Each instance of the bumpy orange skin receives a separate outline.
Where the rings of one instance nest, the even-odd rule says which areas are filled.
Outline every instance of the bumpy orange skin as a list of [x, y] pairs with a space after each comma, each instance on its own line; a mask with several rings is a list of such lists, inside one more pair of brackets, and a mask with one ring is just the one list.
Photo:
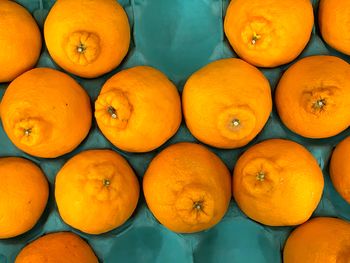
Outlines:
[[42, 44], [40, 31], [34, 19], [26, 9], [13, 1], [3, 0], [0, 3], [0, 62], [0, 82], [9, 82], [24, 72], [34, 67], [39, 57]]
[[95, 104], [95, 115], [99, 128], [109, 141], [119, 148], [126, 151], [133, 152], [147, 152], [156, 149], [164, 143], [175, 134], [179, 127], [182, 119], [180, 98], [177, 90], [173, 83], [161, 72], [153, 68], [146, 66], [140, 66], [124, 70], [116, 74], [105, 83]]
[[146, 200], [148, 206], [156, 218], [166, 227], [175, 232], [190, 233], [204, 230], [212, 227], [219, 222], [224, 215], [228, 208], [231, 196], [231, 191], [230, 186], [231, 180], [229, 172], [224, 163], [213, 153], [203, 146], [192, 143], [178, 143], [168, 147], [155, 157], [150, 164], [145, 174], [143, 181], [143, 187]]
[[130, 29], [127, 15], [118, 2], [114, 0], [60, 0], [55, 3], [49, 13], [45, 22], [44, 29], [44, 34], [47, 47], [51, 56], [57, 64], [67, 71], [79, 76], [89, 78], [97, 77], [112, 70], [118, 66], [127, 53], [130, 42]]
[[350, 65], [342, 59], [332, 56], [312, 56], [300, 60], [291, 66], [283, 75], [278, 84], [275, 95], [277, 109], [280, 117], [284, 124], [292, 131], [302, 136], [310, 138], [324, 138], [336, 135], [346, 129], [350, 123], [350, 114], [348, 114], [350, 106]]
[[43, 236], [37, 239], [22, 249], [16, 258], [15, 263], [98, 263], [98, 260], [91, 247], [81, 238], [77, 235], [73, 233], [67, 232], [59, 232], [55, 233], [51, 233]]
[[333, 152], [330, 163], [330, 176], [333, 184], [335, 188], [342, 197], [350, 204], [350, 165], [349, 161], [350, 151], [350, 137], [348, 137], [338, 144]]
[[11, 141], [20, 149], [25, 152], [34, 156], [49, 158], [54, 158], [69, 152], [76, 148], [86, 136], [90, 128], [92, 115], [89, 97], [83, 88], [69, 76], [61, 72], [47, 68], [36, 68], [25, 73], [14, 80], [8, 87], [1, 101], [1, 118], [4, 129]]
[[317, 162], [310, 152], [300, 145], [291, 141], [279, 139], [270, 139], [257, 144], [248, 149], [238, 160], [234, 169], [233, 186], [233, 195], [238, 205], [246, 215], [254, 220], [266, 225], [275, 226], [287, 226], [300, 224], [308, 220], [320, 201], [322, 195], [324, 184], [322, 172]]
[[9, 238], [17, 236], [26, 232], [32, 228], [37, 223], [45, 208], [48, 199], [49, 189], [47, 181], [42, 171], [34, 163], [22, 158], [8, 157], [6, 158], [0, 158], [0, 238]]
[[331, 46], [341, 52], [345, 54], [350, 55], [350, 5], [348, 0], [321, 0], [319, 4], [319, 11], [318, 16], [320, 31], [324, 40]]
[[345, 263], [350, 262], [350, 223], [341, 219], [326, 217], [320, 217], [318, 218], [314, 218], [295, 229], [288, 238], [284, 248], [283, 259], [283, 263], [318, 263], [322, 262], [327, 263]]
[[124, 158], [115, 152], [110, 150], [89, 150], [80, 153], [69, 160], [62, 168], [56, 176], [55, 191], [55, 196], [59, 212], [63, 220], [69, 225], [86, 233], [93, 234], [100, 234], [111, 230], [121, 225], [131, 216], [137, 205], [139, 194], [139, 183], [132, 169]]
[[275, 67], [289, 62], [296, 58], [302, 51], [305, 47], [309, 40], [314, 22], [313, 9], [310, 0], [231, 0], [230, 4], [227, 10], [224, 25], [224, 29], [227, 37], [232, 47], [239, 56], [251, 64], [262, 67]]
[[186, 83], [182, 94], [183, 110], [187, 126], [193, 135], [199, 140], [209, 145], [221, 148], [237, 148], [245, 145], [253, 139], [262, 129], [267, 121], [272, 109], [272, 103], [270, 86], [268, 81], [260, 71], [242, 60], [233, 58], [220, 60], [211, 63], [198, 71], [191, 76]]

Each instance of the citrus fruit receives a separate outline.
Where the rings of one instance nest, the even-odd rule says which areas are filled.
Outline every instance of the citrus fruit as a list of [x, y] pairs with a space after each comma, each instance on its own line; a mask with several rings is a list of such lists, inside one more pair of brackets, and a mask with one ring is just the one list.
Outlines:
[[114, 0], [61, 0], [55, 2], [46, 19], [44, 27], [44, 34], [47, 47], [50, 54], [54, 61], [61, 67], [69, 72], [82, 77], [91, 78], [97, 77], [112, 70], [118, 66], [127, 53], [130, 41], [130, 31], [128, 18], [125, 12], [118, 2]]
[[105, 83], [95, 103], [95, 115], [99, 128], [109, 141], [122, 150], [133, 152], [145, 152], [153, 150], [160, 146], [176, 133], [181, 123], [181, 104], [178, 92], [173, 83], [161, 72], [153, 68], [146, 66], [139, 66], [124, 70], [116, 74]]
[[69, 225], [86, 233], [93, 234], [100, 234], [111, 230], [123, 224], [132, 214], [137, 205], [139, 194], [139, 183], [132, 169], [124, 158], [115, 152], [110, 150], [87, 150], [76, 155], [67, 162], [61, 169], [56, 176], [55, 191], [55, 196], [59, 212], [63, 220]]
[[173, 231], [184, 233], [191, 233], [207, 229], [213, 226], [219, 222], [226, 212], [231, 198], [231, 191], [230, 186], [231, 180], [229, 172], [224, 163], [213, 153], [203, 146], [192, 143], [177, 143], [168, 147], [158, 154], [151, 162], [144, 176], [143, 183], [143, 187], [146, 201], [148, 206], [154, 215], [164, 226]]
[[45, 209], [49, 193], [49, 189], [47, 181], [41, 169], [32, 162], [22, 158], [12, 157], [1, 157], [0, 162], [0, 238], [9, 238], [17, 236], [26, 232], [34, 227]]
[[350, 137], [348, 137], [338, 144], [333, 152], [330, 163], [330, 177], [335, 188], [342, 197], [350, 204], [350, 165], [348, 157], [350, 156]]
[[238, 160], [234, 169], [233, 186], [233, 195], [238, 205], [245, 214], [252, 219], [266, 225], [275, 226], [287, 226], [300, 224], [308, 220], [320, 201], [322, 195], [324, 184], [322, 172], [316, 160], [309, 151], [302, 146], [292, 141], [280, 139], [271, 139], [259, 143], [253, 146], [243, 153]]
[[37, 239], [26, 246], [21, 250], [16, 259], [14, 263], [98, 263], [98, 260], [91, 247], [81, 238], [77, 235], [73, 233], [67, 232], [57, 232], [45, 235]]
[[2, 0], [0, 2], [0, 58], [0, 82], [9, 82], [24, 72], [34, 67], [39, 57], [42, 44], [40, 31], [36, 22], [29, 12], [23, 7], [14, 1]]
[[350, 65], [342, 59], [332, 56], [312, 56], [300, 60], [291, 66], [283, 75], [278, 84], [276, 92], [276, 106], [280, 117], [283, 123], [292, 131], [302, 136], [310, 138], [324, 138], [336, 135], [347, 128], [350, 123], [350, 116], [349, 112], [350, 104]]
[[350, 55], [350, 5], [348, 0], [321, 0], [319, 3], [319, 9], [318, 16], [320, 31], [324, 40], [332, 47], [341, 52], [345, 54]]
[[15, 79], [6, 90], [1, 102], [1, 118], [4, 129], [10, 139], [18, 148], [27, 153], [38, 157], [53, 158], [69, 152], [76, 148], [86, 136], [90, 128], [92, 115], [89, 97], [83, 88], [69, 76], [61, 72], [47, 68], [37, 68], [26, 72]]
[[284, 263], [318, 263], [322, 262], [326, 263], [345, 263], [350, 262], [350, 223], [341, 219], [326, 217], [320, 217], [318, 218], [314, 218], [298, 227], [289, 236], [285, 245], [283, 255]]
[[312, 30], [314, 21], [312, 4], [309, 0], [232, 0], [227, 10], [224, 25], [224, 31], [230, 43], [234, 50], [241, 58], [254, 65], [262, 67], [275, 67], [289, 62], [295, 59], [302, 51], [308, 43]]
[[187, 126], [193, 135], [199, 140], [209, 145], [221, 148], [237, 148], [245, 145], [253, 139], [262, 129], [267, 121], [272, 109], [272, 102], [269, 82], [259, 70], [240, 59], [231, 58], [216, 61], [209, 64], [193, 74], [186, 83], [182, 94], [183, 110]]

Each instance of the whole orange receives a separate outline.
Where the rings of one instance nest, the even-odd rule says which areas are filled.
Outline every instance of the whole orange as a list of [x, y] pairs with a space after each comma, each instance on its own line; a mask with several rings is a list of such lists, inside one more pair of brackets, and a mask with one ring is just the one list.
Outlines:
[[24, 72], [34, 67], [39, 57], [42, 44], [40, 31], [36, 22], [29, 12], [23, 7], [14, 1], [2, 0], [0, 2], [0, 70], [0, 82], [9, 82]]
[[130, 41], [130, 29], [127, 15], [121, 6], [116, 0], [60, 0], [55, 3], [51, 9], [46, 19], [44, 27], [44, 34], [47, 47], [51, 56], [57, 64], [67, 71], [79, 76], [89, 78], [97, 77], [112, 70], [118, 66], [127, 53]]
[[338, 144], [333, 152], [330, 163], [330, 177], [335, 188], [342, 197], [350, 204], [350, 165], [349, 161], [350, 151], [350, 137], [348, 137]]
[[190, 233], [207, 229], [212, 227], [220, 221], [226, 212], [231, 198], [231, 191], [230, 186], [231, 180], [229, 172], [224, 163], [213, 153], [203, 146], [192, 143], [178, 143], [168, 147], [158, 154], [151, 162], [143, 178], [143, 187], [146, 201], [149, 208], [157, 219], [166, 227], [175, 232]]
[[48, 199], [49, 189], [46, 178], [42, 171], [32, 162], [22, 158], [12, 157], [0, 158], [0, 238], [9, 238], [17, 236], [26, 232], [34, 227], [44, 210]]
[[287, 226], [300, 224], [308, 220], [320, 201], [322, 195], [324, 184], [322, 172], [316, 160], [309, 151], [302, 146], [292, 141], [279, 139], [270, 139], [257, 144], [246, 150], [238, 160], [234, 169], [233, 186], [233, 195], [238, 205], [245, 214], [254, 220], [266, 225], [275, 226]]
[[95, 115], [99, 128], [109, 141], [122, 150], [133, 152], [145, 152], [153, 150], [159, 147], [175, 134], [179, 127], [182, 119], [180, 98], [177, 90], [173, 83], [161, 72], [153, 68], [146, 66], [138, 66], [119, 72], [109, 79], [104, 85], [95, 103]]
[[350, 56], [350, 5], [348, 0], [320, 0], [319, 5], [318, 19], [319, 23], [320, 31], [324, 40], [331, 46], [339, 51], [344, 53]]
[[43, 236], [30, 243], [30, 244], [23, 248], [16, 258], [15, 263], [98, 263], [98, 260], [91, 247], [81, 238], [77, 235], [73, 233], [67, 232], [57, 232], [55, 233], [51, 233]]
[[320, 217], [318, 218], [314, 218], [298, 227], [292, 232], [287, 241], [284, 248], [283, 257], [284, 263], [346, 263], [350, 262], [350, 223], [341, 219], [326, 217]]
[[209, 145], [221, 148], [237, 148], [245, 145], [253, 139], [262, 129], [267, 121], [272, 109], [272, 103], [270, 86], [268, 81], [259, 70], [240, 59], [231, 58], [216, 61], [209, 64], [193, 74], [188, 80], [185, 85], [182, 96], [183, 104], [183, 110], [187, 126], [193, 135], [199, 140]]
[[241, 58], [254, 65], [262, 67], [275, 67], [289, 62], [295, 59], [302, 51], [308, 43], [312, 30], [314, 22], [313, 9], [310, 0], [231, 0], [230, 4], [227, 10], [224, 25], [224, 30], [229, 41], [234, 50]]
[[10, 139], [18, 148], [27, 153], [38, 157], [53, 158], [69, 152], [76, 148], [86, 136], [90, 128], [92, 115], [89, 97], [83, 88], [69, 76], [61, 72], [47, 68], [37, 68], [24, 73], [13, 81], [6, 90], [1, 102], [1, 118], [4, 129]]
[[294, 132], [302, 136], [310, 138], [324, 138], [336, 135], [347, 128], [350, 123], [350, 116], [349, 112], [350, 104], [350, 65], [345, 61], [339, 58], [332, 56], [311, 56], [300, 60], [291, 66], [283, 75], [279, 82], [276, 92], [276, 104], [279, 115], [284, 124]]
[[132, 169], [124, 158], [115, 152], [110, 150], [90, 150], [79, 153], [72, 158], [61, 168], [56, 177], [55, 188], [55, 196], [59, 212], [63, 220], [69, 225], [86, 233], [93, 234], [100, 234], [111, 230], [123, 224], [132, 214], [136, 207], [139, 196], [139, 183]]

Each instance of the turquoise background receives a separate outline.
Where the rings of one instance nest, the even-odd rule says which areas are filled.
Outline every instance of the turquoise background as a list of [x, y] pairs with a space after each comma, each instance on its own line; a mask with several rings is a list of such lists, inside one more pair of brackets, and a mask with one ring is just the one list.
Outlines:
[[[134, 215], [122, 226], [106, 234], [95, 236], [84, 234], [67, 226], [60, 218], [54, 201], [53, 192], [55, 175], [67, 159], [83, 150], [98, 148], [111, 148], [121, 153], [130, 163], [141, 181], [146, 168], [154, 155], [168, 145], [180, 141], [196, 141], [183, 124], [175, 136], [159, 149], [151, 153], [137, 154], [122, 152], [110, 144], [99, 131], [94, 122], [88, 136], [76, 150], [62, 157], [51, 160], [32, 157], [16, 149], [0, 126], [0, 156], [22, 156], [35, 162], [43, 169], [50, 183], [50, 200], [44, 214], [34, 229], [16, 238], [4, 240], [0, 240], [0, 263], [12, 263], [22, 247], [29, 242], [48, 232], [70, 230], [83, 236], [93, 248], [101, 262], [154, 263], [171, 262], [182, 263], [210, 263], [215, 262], [226, 263], [273, 263], [282, 262], [281, 250], [292, 227], [267, 227], [250, 220], [240, 210], [232, 200], [229, 209], [222, 221], [212, 229], [194, 234], [177, 234], [168, 230], [158, 223], [148, 209], [142, 195]], [[120, 0], [128, 14], [132, 28], [132, 44], [127, 57], [119, 68], [99, 78], [90, 80], [74, 77], [88, 92], [92, 102], [96, 99], [102, 85], [109, 77], [122, 69], [138, 65], [150, 65], [164, 72], [177, 86], [180, 92], [188, 76], [201, 67], [217, 59], [236, 56], [223, 35], [223, 18], [229, 0]], [[239, 155], [248, 147], [266, 138], [287, 138], [303, 144], [313, 153], [322, 168], [326, 182], [322, 200], [313, 216], [335, 216], [350, 220], [350, 207], [335, 191], [330, 181], [328, 173], [328, 162], [333, 147], [341, 140], [350, 134], [349, 130], [329, 139], [316, 140], [306, 139], [294, 134], [283, 125], [274, 110], [262, 132], [246, 147], [234, 150], [210, 149], [219, 155], [231, 171]], [[350, 57], [342, 55], [325, 44], [319, 35], [316, 22], [310, 42], [299, 58], [317, 54], [332, 54], [343, 58], [350, 62]], [[30, 10], [42, 29], [44, 19], [55, 0], [22, 0], [18, 2]], [[282, 73], [289, 65], [272, 69], [261, 69], [274, 89]], [[48, 55], [47, 50], [44, 46], [37, 67], [49, 67], [59, 69]], [[3, 94], [7, 84], [2, 84], [0, 90], [0, 99]], [[314, 9], [317, 15], [317, 1], [313, 1]]]

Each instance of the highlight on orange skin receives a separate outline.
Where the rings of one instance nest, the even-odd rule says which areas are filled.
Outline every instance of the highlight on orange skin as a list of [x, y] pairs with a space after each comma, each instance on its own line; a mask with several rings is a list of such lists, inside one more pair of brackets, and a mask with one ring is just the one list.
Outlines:
[[183, 233], [191, 233], [200, 231], [211, 228], [219, 222], [227, 211], [231, 196], [231, 180], [229, 172], [224, 163], [213, 153], [203, 146], [192, 143], [177, 143], [166, 148], [155, 157], [151, 162], [143, 178], [143, 187], [146, 201], [149, 208], [153, 214], [164, 226], [173, 231]]
[[123, 150], [131, 152], [147, 152], [155, 149], [163, 144], [174, 135], [180, 126], [182, 117], [181, 112], [181, 104], [178, 92], [174, 84], [161, 72], [153, 68], [146, 66], [139, 66], [121, 71], [114, 75], [104, 84], [98, 97], [95, 103], [95, 115], [98, 126], [106, 138], [117, 147]]
[[55, 158], [71, 151], [78, 146], [87, 135], [90, 128], [92, 115], [90, 101], [89, 97], [84, 89], [71, 77], [59, 71], [48, 68], [36, 68], [25, 73], [14, 80], [7, 88], [1, 102], [1, 120], [5, 131], [11, 141], [20, 149], [25, 152], [34, 156], [48, 158]]
[[248, 143], [261, 131], [268, 119], [272, 109], [272, 102], [270, 86], [268, 81], [259, 70], [240, 59], [233, 58], [214, 61], [193, 74], [187, 81], [184, 88], [182, 96], [182, 105], [186, 124], [193, 136], [202, 142], [215, 147], [229, 149], [241, 147]]
[[240, 209], [250, 218], [263, 224], [271, 226], [287, 226], [300, 224], [308, 220], [320, 201], [322, 195], [324, 184], [322, 172], [315, 158], [302, 146], [292, 141], [279, 139], [269, 139], [253, 146], [243, 153], [238, 160], [234, 168], [233, 185], [233, 195]]
[[307, 44], [310, 38], [314, 22], [313, 9], [310, 0], [232, 0], [227, 8], [224, 24], [224, 31], [231, 45], [236, 53], [244, 60], [256, 66], [263, 67], [275, 67], [292, 61], [300, 54]]
[[349, 127], [350, 117], [348, 110], [350, 107], [350, 66], [346, 61], [334, 56], [311, 56], [302, 59], [291, 66], [282, 76], [278, 84], [275, 95], [276, 107], [282, 122], [292, 131], [302, 136], [310, 138], [327, 138], [338, 134]]

